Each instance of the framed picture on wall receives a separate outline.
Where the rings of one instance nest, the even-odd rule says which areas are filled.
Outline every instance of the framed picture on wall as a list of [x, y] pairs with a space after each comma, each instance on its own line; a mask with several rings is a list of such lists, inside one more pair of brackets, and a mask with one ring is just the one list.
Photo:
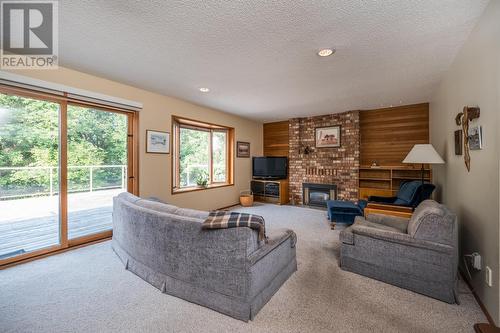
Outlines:
[[166, 132], [151, 130], [146, 130], [146, 153], [169, 154], [170, 152], [170, 133]]
[[322, 127], [315, 128], [315, 144], [316, 148], [335, 148], [341, 146], [341, 125], [336, 125], [338, 126]]
[[249, 158], [250, 156], [250, 144], [249, 142], [245, 142], [237, 141], [237, 145], [236, 147], [237, 153], [237, 157], [244, 158]]
[[469, 128], [469, 130], [468, 137], [470, 150], [479, 150], [483, 148], [482, 135], [482, 127], [479, 125], [475, 126], [473, 126]]

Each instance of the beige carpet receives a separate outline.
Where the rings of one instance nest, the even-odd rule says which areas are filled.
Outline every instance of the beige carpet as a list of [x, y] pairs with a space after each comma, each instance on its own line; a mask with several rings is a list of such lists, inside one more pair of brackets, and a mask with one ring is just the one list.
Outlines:
[[262, 309], [253, 322], [245, 323], [205, 308], [162, 293], [126, 270], [111, 249], [109, 241], [0, 271], [0, 332], [473, 332], [472, 326], [475, 322], [487, 320], [465, 286], [461, 285], [461, 305], [451, 305], [342, 270], [338, 266], [339, 245], [337, 231], [330, 231], [325, 211], [286, 206], [261, 205], [245, 210], [265, 216], [269, 228], [286, 227], [293, 229], [298, 235], [298, 270]]

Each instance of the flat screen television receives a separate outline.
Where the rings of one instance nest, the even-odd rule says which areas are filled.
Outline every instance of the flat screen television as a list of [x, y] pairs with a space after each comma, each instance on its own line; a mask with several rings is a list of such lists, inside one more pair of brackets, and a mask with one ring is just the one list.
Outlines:
[[288, 161], [287, 157], [253, 157], [252, 166], [253, 164], [253, 178], [266, 179], [286, 179], [287, 177]]

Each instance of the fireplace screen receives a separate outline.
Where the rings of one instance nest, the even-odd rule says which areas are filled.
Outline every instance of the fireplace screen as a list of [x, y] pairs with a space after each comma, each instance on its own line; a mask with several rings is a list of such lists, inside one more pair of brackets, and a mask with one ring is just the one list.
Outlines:
[[320, 207], [326, 207], [326, 202], [329, 200], [333, 200], [337, 199], [337, 189], [336, 185], [332, 184], [319, 184], [303, 183], [303, 203], [304, 205]]

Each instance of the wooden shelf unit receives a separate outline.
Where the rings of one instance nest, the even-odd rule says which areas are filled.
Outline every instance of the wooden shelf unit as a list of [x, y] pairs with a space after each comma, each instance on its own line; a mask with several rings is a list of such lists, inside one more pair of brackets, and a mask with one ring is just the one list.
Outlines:
[[[251, 190], [254, 196], [254, 200], [264, 202], [274, 203], [280, 205], [289, 203], [289, 184], [287, 179], [277, 180], [267, 180], [253, 179], [251, 182]], [[278, 184], [278, 191], [279, 191], [277, 195], [269, 193], [266, 189], [267, 184]]]
[[[395, 196], [400, 187], [401, 182], [411, 180], [421, 180], [421, 169], [417, 168], [400, 166], [380, 166], [375, 167], [367, 166], [360, 166], [359, 171], [359, 197], [362, 199], [366, 199], [370, 196]], [[428, 182], [432, 182], [432, 170], [427, 166], [424, 167], [424, 180]]]

